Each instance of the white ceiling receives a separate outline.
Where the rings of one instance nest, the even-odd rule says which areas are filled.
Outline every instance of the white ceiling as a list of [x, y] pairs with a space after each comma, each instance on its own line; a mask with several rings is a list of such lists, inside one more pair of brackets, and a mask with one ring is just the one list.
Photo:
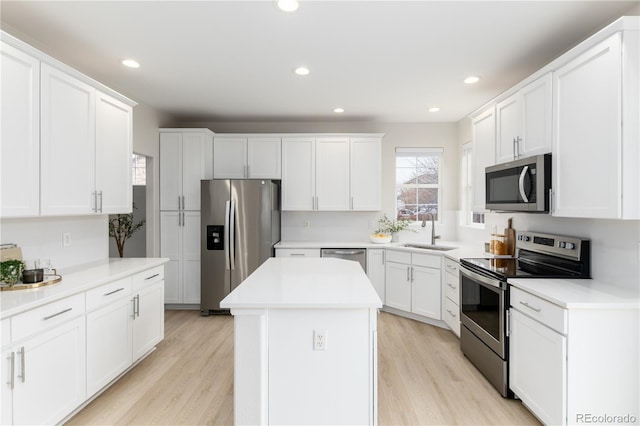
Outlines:
[[[277, 9], [272, 1], [4, 1], [0, 3], [2, 28], [137, 101], [169, 113], [184, 121], [326, 121], [455, 122], [620, 16], [639, 13], [637, 1], [308, 1], [302, 0], [298, 12], [286, 13]], [[138, 70], [124, 68], [119, 61], [132, 56], [142, 64]], [[305, 64], [312, 72], [304, 78], [293, 74], [293, 68]], [[472, 74], [483, 78], [475, 85], [463, 85], [462, 80]], [[339, 116], [331, 110], [341, 106], [347, 111]], [[428, 113], [431, 106], [440, 106], [441, 112]]]

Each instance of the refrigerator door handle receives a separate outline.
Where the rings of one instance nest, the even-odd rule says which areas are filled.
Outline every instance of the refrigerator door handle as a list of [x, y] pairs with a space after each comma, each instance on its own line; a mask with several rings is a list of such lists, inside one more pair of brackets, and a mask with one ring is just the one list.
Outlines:
[[230, 258], [229, 254], [230, 252], [229, 248], [230, 222], [230, 201], [226, 201], [225, 215], [224, 234], [223, 239], [225, 263], [225, 269], [228, 270], [230, 269]]
[[230, 210], [230, 224], [229, 231], [230, 239], [229, 250], [230, 266], [231, 270], [235, 270], [235, 222], [236, 210], [235, 201], [231, 199]]

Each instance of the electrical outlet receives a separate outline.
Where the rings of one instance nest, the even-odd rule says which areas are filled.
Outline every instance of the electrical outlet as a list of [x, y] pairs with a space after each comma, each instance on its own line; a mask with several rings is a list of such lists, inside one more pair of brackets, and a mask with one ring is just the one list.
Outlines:
[[67, 247], [71, 245], [71, 237], [70, 233], [66, 232], [62, 234], [63, 240], [63, 247]]
[[314, 351], [325, 351], [327, 347], [327, 330], [314, 330], [313, 336], [314, 338]]

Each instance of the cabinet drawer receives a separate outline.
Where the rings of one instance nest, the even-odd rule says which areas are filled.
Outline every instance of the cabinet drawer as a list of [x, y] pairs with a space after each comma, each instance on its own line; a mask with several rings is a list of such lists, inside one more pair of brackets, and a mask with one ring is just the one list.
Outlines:
[[444, 285], [445, 296], [450, 299], [457, 304], [459, 304], [460, 297], [459, 294], [459, 277], [445, 272], [445, 287]]
[[445, 257], [444, 259], [445, 271], [446, 272], [454, 275], [458, 278], [459, 270], [459, 263], [455, 261]]
[[403, 251], [387, 250], [386, 253], [386, 261], [393, 262], [408, 264], [411, 264], [411, 253]]
[[460, 335], [460, 329], [459, 306], [449, 299], [445, 297], [444, 306], [443, 319], [446, 323], [459, 338]]
[[138, 273], [133, 276], [133, 291], [137, 291], [141, 288], [153, 283], [164, 280], [164, 266], [162, 265]]
[[441, 255], [431, 255], [419, 253], [412, 253], [412, 264], [416, 266], [421, 266], [425, 267], [441, 269], [442, 259]]
[[561, 307], [543, 299], [514, 287], [510, 285], [510, 303], [511, 307], [542, 323], [543, 324], [563, 334], [567, 334], [567, 311]]
[[86, 292], [86, 303], [87, 311], [94, 309], [121, 298], [122, 297], [130, 295], [132, 290], [132, 284], [131, 277], [127, 277], [101, 286], [93, 289]]
[[60, 300], [15, 316], [11, 318], [11, 331], [12, 341], [14, 342], [30, 335], [67, 321], [85, 313], [85, 294], [81, 293], [76, 295]]
[[309, 257], [313, 258], [320, 257], [320, 249], [300, 248], [302, 249], [276, 249], [276, 257], [305, 257], [309, 258]]

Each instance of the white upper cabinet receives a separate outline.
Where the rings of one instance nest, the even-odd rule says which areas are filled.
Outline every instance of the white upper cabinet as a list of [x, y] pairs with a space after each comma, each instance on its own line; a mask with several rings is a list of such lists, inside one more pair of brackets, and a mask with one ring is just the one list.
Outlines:
[[350, 210], [350, 146], [348, 137], [334, 137], [330, 138], [316, 138], [316, 210], [337, 211], [341, 211]]
[[307, 137], [282, 137], [282, 210], [367, 211], [376, 211], [380, 209], [381, 163], [381, 145], [382, 135], [360, 136], [341, 135], [337, 136], [311, 135]]
[[552, 211], [553, 216], [601, 218], [636, 219], [640, 217], [639, 200], [639, 121], [638, 96], [640, 72], [639, 59], [640, 44], [637, 30], [615, 33], [554, 72], [553, 79], [554, 105], [552, 172], [553, 188]]
[[214, 177], [232, 179], [252, 178], [259, 179], [281, 179], [281, 137], [249, 137], [227, 136], [215, 136], [214, 141]]
[[132, 154], [132, 107], [112, 97], [98, 91], [96, 91], [96, 148], [95, 169], [96, 189], [98, 193], [99, 211], [106, 214], [132, 212], [132, 188], [131, 181], [132, 166], [131, 162]]
[[550, 72], [541, 77], [500, 102], [496, 106], [496, 163], [511, 161], [519, 158], [551, 152], [552, 93], [552, 76]]
[[41, 214], [46, 215], [86, 214], [94, 213], [98, 203], [95, 188], [95, 89], [87, 84], [62, 71], [42, 63], [41, 73]]
[[375, 138], [351, 138], [351, 143], [350, 160], [351, 209], [361, 211], [379, 211], [381, 208], [381, 139], [377, 137]]
[[1, 77], [2, 81], [2, 171], [2, 217], [49, 216], [119, 213], [131, 212], [132, 107], [135, 103], [84, 75], [5, 33], [0, 31], [2, 39]]
[[306, 211], [315, 209], [315, 181], [316, 177], [315, 164], [315, 138], [311, 137], [305, 138], [283, 138], [282, 143], [282, 210], [297, 210]]
[[160, 129], [160, 211], [179, 210], [200, 211], [200, 180], [211, 178], [211, 158], [213, 133], [207, 129]]
[[473, 141], [473, 184], [472, 205], [473, 211], [480, 211], [485, 210], [486, 197], [485, 178], [485, 168], [494, 164], [495, 154], [495, 107], [491, 106], [472, 119]]
[[0, 217], [8, 217], [38, 216], [39, 212], [39, 202], [40, 118], [40, 64], [39, 60], [3, 42], [0, 45], [0, 96], [1, 112], [0, 161], [1, 182]]

